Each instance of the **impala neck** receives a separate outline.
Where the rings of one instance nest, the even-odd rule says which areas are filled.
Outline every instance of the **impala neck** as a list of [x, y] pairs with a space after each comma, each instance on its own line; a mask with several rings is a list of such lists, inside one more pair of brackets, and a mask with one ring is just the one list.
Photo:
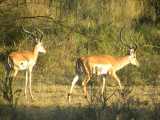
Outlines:
[[130, 63], [130, 57], [132, 56], [128, 55], [126, 55], [120, 58], [117, 58], [117, 61], [119, 65], [118, 66], [117, 70], [121, 69], [122, 68]]
[[37, 44], [36, 43], [33, 50], [34, 60], [36, 61], [38, 56], [38, 52], [39, 53]]

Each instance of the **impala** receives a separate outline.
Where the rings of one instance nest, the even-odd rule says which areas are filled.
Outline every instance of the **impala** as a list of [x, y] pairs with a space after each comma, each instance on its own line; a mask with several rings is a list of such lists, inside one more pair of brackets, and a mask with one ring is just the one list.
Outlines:
[[42, 40], [44, 35], [44, 33], [42, 31], [38, 30], [36, 26], [33, 24], [36, 30], [41, 33], [41, 37], [40, 39], [34, 34], [24, 29], [24, 28], [22, 25], [23, 30], [27, 33], [31, 34], [36, 40], [37, 41], [33, 41], [34, 46], [33, 51], [33, 52], [28, 51], [24, 51], [18, 52], [20, 51], [14, 52], [13, 52], [7, 57], [6, 62], [6, 85], [7, 83], [10, 71], [11, 70], [13, 70], [13, 72], [10, 78], [12, 80], [17, 74], [19, 70], [25, 70], [26, 72], [26, 79], [25, 83], [26, 83], [25, 89], [25, 93], [24, 94], [26, 97], [27, 99], [26, 90], [27, 92], [26, 88], [27, 89], [28, 78], [29, 76], [30, 88], [30, 92], [31, 98], [33, 98], [31, 90], [31, 74], [33, 67], [36, 63], [36, 62], [38, 55], [39, 52], [46, 53], [46, 51], [44, 47], [43, 46]]
[[[109, 73], [118, 83], [121, 91], [122, 91], [122, 87], [119, 79], [116, 74], [116, 71], [122, 68], [128, 64], [131, 63], [131, 64], [136, 66], [139, 67], [139, 64], [136, 58], [136, 51], [138, 47], [138, 44], [132, 40], [131, 34], [131, 30], [130, 33], [130, 38], [131, 40], [135, 45], [136, 46], [135, 49], [131, 48], [128, 44], [124, 43], [122, 39], [121, 33], [123, 29], [122, 29], [120, 33], [120, 38], [121, 42], [125, 45], [130, 49], [126, 55], [120, 58], [116, 58], [109, 55], [87, 55], [80, 58], [76, 63], [76, 75], [73, 80], [72, 83], [70, 91], [68, 94], [68, 100], [70, 103], [70, 97], [73, 87], [80, 77], [81, 75], [83, 79], [84, 77], [82, 84], [83, 89], [85, 94], [85, 98], [89, 101], [89, 100], [87, 97], [86, 87], [85, 87], [88, 82], [89, 81], [92, 74], [102, 75], [103, 81], [102, 89], [101, 94], [102, 95], [104, 90], [105, 84], [105, 78], [107, 73]], [[103, 98], [102, 96], [102, 100], [103, 102]]]

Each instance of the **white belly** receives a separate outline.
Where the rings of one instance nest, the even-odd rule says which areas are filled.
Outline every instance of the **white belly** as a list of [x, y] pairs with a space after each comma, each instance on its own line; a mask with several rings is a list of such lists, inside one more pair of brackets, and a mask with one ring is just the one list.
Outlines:
[[94, 64], [93, 67], [93, 74], [102, 75], [103, 74], [107, 74], [108, 71], [111, 66], [112, 65], [104, 65], [98, 64]]

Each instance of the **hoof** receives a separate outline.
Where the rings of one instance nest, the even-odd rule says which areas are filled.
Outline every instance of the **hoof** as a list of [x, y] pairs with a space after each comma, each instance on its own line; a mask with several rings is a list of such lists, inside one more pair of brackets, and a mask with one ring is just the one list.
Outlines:
[[27, 99], [27, 96], [24, 92], [24, 95]]
[[68, 102], [70, 102], [70, 93], [68, 93]]
[[126, 93], [123, 91], [121, 91], [121, 95], [124, 95]]
[[101, 99], [102, 102], [104, 102], [103, 96]]
[[85, 98], [86, 98], [89, 103], [90, 101], [90, 100], [86, 94]]

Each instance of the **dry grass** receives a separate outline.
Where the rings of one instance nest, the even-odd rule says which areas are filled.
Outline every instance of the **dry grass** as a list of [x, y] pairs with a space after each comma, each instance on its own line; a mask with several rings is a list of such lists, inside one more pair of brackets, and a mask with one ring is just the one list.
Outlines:
[[[28, 96], [27, 100], [23, 94], [24, 92], [24, 81], [25, 77], [20, 73], [17, 77], [13, 82], [13, 91], [16, 91], [16, 89], [22, 89], [22, 92], [19, 98], [15, 111], [9, 108], [8, 103], [1, 95], [0, 98], [0, 105], [1, 110], [0, 115], [2, 119], [17, 119], [15, 120], [22, 119], [35, 119], [33, 120], [42, 119], [81, 119], [82, 116], [86, 119], [90, 119], [93, 118], [86, 115], [90, 114], [89, 109], [93, 110], [93, 115], [95, 111], [99, 116], [101, 120], [105, 118], [109, 119], [111, 116], [117, 118], [122, 118], [126, 116], [125, 113], [129, 110], [137, 113], [133, 113], [139, 117], [146, 118], [151, 116], [154, 114], [156, 105], [158, 105], [160, 101], [160, 91], [159, 86], [155, 87], [149, 86], [130, 86], [124, 87], [125, 94], [122, 96], [118, 91], [118, 86], [112, 87], [106, 86], [104, 97], [106, 101], [105, 103], [101, 102], [100, 96], [101, 86], [94, 86], [89, 84], [87, 87], [88, 93], [90, 96], [91, 102], [88, 102], [84, 97], [84, 93], [81, 86], [78, 82], [74, 87], [71, 97], [71, 101], [69, 104], [67, 97], [68, 93], [70, 89], [70, 85], [65, 85], [60, 81], [56, 83], [53, 81], [58, 81], [57, 79], [51, 79], [40, 77], [42, 78], [38, 80], [37, 78], [33, 77], [32, 88], [34, 99], [31, 99], [28, 91]], [[114, 112], [107, 115], [108, 110]], [[138, 112], [138, 111], [141, 112], [141, 117]], [[15, 100], [16, 94], [13, 99]], [[133, 118], [137, 118], [134, 115]], [[97, 115], [93, 117], [98, 117]], [[147, 113], [152, 112], [149, 114]]]

